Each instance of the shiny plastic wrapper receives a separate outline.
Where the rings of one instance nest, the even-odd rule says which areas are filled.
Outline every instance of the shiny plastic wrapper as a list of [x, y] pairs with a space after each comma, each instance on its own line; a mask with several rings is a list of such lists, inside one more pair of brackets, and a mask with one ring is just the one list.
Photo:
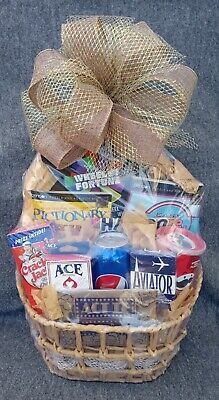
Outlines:
[[199, 220], [203, 195], [203, 185], [189, 173], [185, 167], [166, 150], [161, 156], [156, 167], [146, 167], [126, 176], [120, 165], [112, 165], [108, 171], [99, 171], [94, 155], [89, 153], [66, 169], [58, 170], [38, 153], [23, 178], [23, 209], [20, 220], [16, 228], [7, 235], [16, 264], [19, 277], [29, 302], [35, 311], [50, 319], [86, 324], [133, 326], [154, 326], [169, 319], [181, 293], [193, 283], [200, 257], [205, 249], [205, 243], [200, 235]]

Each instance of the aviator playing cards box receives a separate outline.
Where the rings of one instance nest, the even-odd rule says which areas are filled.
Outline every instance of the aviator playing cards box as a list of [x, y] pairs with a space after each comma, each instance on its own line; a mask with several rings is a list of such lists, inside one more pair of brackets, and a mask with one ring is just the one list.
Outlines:
[[130, 275], [130, 285], [132, 289], [136, 289], [155, 290], [160, 294], [160, 298], [161, 302], [167, 303], [175, 298], [176, 290], [176, 256], [169, 254], [162, 254], [158, 252], [155, 252], [139, 250], [131, 252], [130, 257], [131, 268]]

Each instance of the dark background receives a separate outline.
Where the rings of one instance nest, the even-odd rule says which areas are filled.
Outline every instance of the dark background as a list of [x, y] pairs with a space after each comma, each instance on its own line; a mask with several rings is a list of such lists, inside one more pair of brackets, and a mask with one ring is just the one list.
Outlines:
[[[0, 132], [1, 136], [0, 163], [1, 189], [0, 194], [1, 250], [0, 285], [0, 353], [1, 357], [0, 374], [1, 389], [0, 398], [9, 400], [56, 399], [135, 399], [216, 399], [219, 387], [217, 370], [219, 366], [218, 337], [218, 328], [216, 314], [218, 299], [219, 277], [218, 258], [218, 184], [218, 139], [216, 135], [217, 121], [217, 37], [218, 13], [216, 0], [135, 0], [119, 0], [115, 1], [93, 0], [2, 0], [0, 4], [0, 51], [1, 55], [0, 74]], [[65, 21], [66, 17], [75, 14], [96, 14], [133, 16], [138, 20], [144, 20], [157, 32], [179, 51], [187, 56], [187, 63], [198, 72], [199, 83], [193, 99], [193, 103], [184, 128], [192, 132], [199, 143], [198, 151], [179, 150], [175, 154], [186, 163], [191, 172], [204, 182], [206, 194], [202, 222], [202, 232], [209, 248], [203, 258], [205, 280], [203, 287], [189, 326], [189, 332], [181, 347], [181, 352], [173, 361], [165, 375], [152, 383], [138, 384], [112, 384], [77, 382], [66, 381], [50, 374], [46, 368], [31, 340], [21, 304], [16, 291], [14, 276], [14, 267], [5, 237], [6, 233], [16, 224], [21, 210], [21, 179], [23, 173], [30, 163], [34, 154], [31, 149], [20, 106], [20, 93], [29, 85], [35, 55], [43, 48], [60, 47], [60, 24]]]

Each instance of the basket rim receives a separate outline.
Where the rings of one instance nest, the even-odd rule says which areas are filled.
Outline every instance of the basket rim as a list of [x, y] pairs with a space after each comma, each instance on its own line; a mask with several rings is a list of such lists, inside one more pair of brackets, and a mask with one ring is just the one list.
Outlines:
[[150, 333], [155, 333], [172, 327], [180, 323], [185, 319], [190, 316], [193, 307], [199, 295], [201, 288], [203, 277], [203, 272], [201, 264], [198, 268], [197, 281], [192, 295], [190, 295], [190, 302], [187, 309], [178, 317], [169, 321], [162, 322], [157, 326], [153, 326], [145, 327], [141, 326], [137, 327], [127, 326], [116, 326], [87, 324], [87, 325], [82, 324], [78, 323], [49, 320], [35, 312], [33, 308], [29, 305], [19, 278], [18, 274], [16, 274], [16, 283], [19, 295], [20, 298], [24, 306], [25, 310], [29, 315], [30, 318], [47, 327], [54, 327], [61, 330], [74, 330], [98, 332], [103, 331], [101, 332], [108, 333], [112, 332], [123, 333], [133, 333], [137, 332]]

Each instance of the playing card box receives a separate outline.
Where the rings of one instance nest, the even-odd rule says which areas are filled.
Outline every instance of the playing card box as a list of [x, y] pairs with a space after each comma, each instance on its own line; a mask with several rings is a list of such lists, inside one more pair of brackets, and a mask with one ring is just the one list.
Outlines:
[[176, 293], [176, 258], [174, 255], [157, 252], [146, 251], [142, 250], [137, 250], [130, 253], [130, 287], [134, 289], [154, 290], [158, 291], [160, 301], [167, 303], [175, 299]]
[[92, 289], [91, 261], [89, 257], [75, 254], [70, 255], [68, 254], [48, 254], [46, 260], [46, 266], [48, 278], [48, 284], [52, 285], [57, 291], [64, 292], [71, 292], [76, 289]]

